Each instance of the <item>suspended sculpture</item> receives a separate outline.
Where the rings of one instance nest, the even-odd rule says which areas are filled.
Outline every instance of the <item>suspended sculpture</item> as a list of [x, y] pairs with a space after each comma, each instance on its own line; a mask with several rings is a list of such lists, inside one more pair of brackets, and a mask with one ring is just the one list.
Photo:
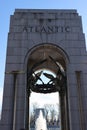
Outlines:
[[[33, 66], [30, 70], [29, 72], [28, 70], [28, 74], [27, 78], [28, 76], [27, 82], [28, 80], [28, 86], [27, 90], [29, 95], [31, 92], [32, 91], [39, 93], [45, 93], [43, 94], [55, 92], [59, 91], [59, 92], [63, 90], [61, 89], [65, 89], [66, 85], [66, 78], [65, 71], [62, 71], [60, 64], [59, 66], [58, 64], [50, 55], [49, 57], [51, 61], [52, 60], [56, 66], [57, 66], [58, 70], [55, 78], [52, 74], [44, 73], [43, 73], [42, 69], [40, 72], [36, 73], [34, 72], [35, 68], [47, 61], [47, 59], [40, 61], [33, 65]], [[43, 74], [43, 75], [49, 79], [51, 79], [47, 82], [49, 83], [44, 83], [44, 82], [41, 78], [42, 72]], [[41, 84], [38, 84], [37, 81], [40, 80], [41, 82]]]

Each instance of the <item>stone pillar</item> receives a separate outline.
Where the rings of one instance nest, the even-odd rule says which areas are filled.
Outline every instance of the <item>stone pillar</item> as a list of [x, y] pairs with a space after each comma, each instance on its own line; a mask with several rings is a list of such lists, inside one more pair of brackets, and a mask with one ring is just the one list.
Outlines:
[[66, 130], [66, 114], [65, 101], [65, 91], [63, 89], [60, 93], [60, 105], [61, 119], [61, 130]]

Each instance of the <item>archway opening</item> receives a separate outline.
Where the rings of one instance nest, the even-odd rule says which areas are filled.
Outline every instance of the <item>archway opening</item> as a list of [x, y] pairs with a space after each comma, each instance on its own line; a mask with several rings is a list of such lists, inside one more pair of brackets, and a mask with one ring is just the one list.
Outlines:
[[[58, 129], [57, 128], [61, 130], [61, 124], [60, 111], [60, 107], [59, 92], [54, 92], [43, 94], [45, 93], [41, 93], [33, 92], [32, 90], [30, 98], [30, 118], [29, 116], [30, 120], [30, 129], [35, 129], [38, 124], [40, 124], [40, 123], [39, 121], [37, 125], [37, 120], [38, 119], [36, 119], [38, 115], [37, 111], [39, 111], [39, 112], [43, 110], [45, 114], [45, 118], [47, 129], [56, 129], [54, 128]], [[42, 75], [40, 77], [41, 80], [38, 79], [37, 83], [40, 84], [44, 82], [44, 84], [52, 83], [52, 81], [43, 74], [50, 74], [50, 76], [52, 76], [56, 77], [56, 76], [53, 72], [43, 69], [45, 70], [40, 70], [36, 72], [36, 74], [40, 72], [42, 72]], [[40, 126], [39, 125], [39, 129], [41, 129], [40, 127], [42, 127], [43, 126]]]
[[[28, 96], [27, 105], [27, 113], [29, 113], [27, 117], [27, 123], [26, 127], [28, 130], [30, 126], [29, 121], [30, 112], [29, 114], [30, 102], [30, 97], [32, 92], [43, 94], [58, 93], [59, 93], [60, 108], [61, 122], [61, 130], [67, 130], [68, 126], [68, 114], [67, 109], [68, 105], [67, 90], [67, 82], [66, 71], [67, 57], [62, 49], [61, 49], [56, 46], [49, 44], [42, 44], [44, 45], [40, 45], [32, 49], [29, 55], [29, 58], [27, 64], [27, 92]], [[47, 79], [48, 77], [49, 81], [48, 80], [46, 84], [45, 81], [42, 77], [41, 79], [41, 75], [44, 75]], [[43, 72], [43, 70], [48, 70], [52, 73], [51, 74], [47, 72]]]

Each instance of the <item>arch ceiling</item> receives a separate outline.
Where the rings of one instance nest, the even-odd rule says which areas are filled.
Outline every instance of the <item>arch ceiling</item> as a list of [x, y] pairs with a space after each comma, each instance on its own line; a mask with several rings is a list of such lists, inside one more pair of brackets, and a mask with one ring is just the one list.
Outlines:
[[[62, 91], [63, 87], [64, 89], [66, 85], [66, 73], [65, 75], [66, 67], [66, 59], [64, 53], [60, 50], [61, 49], [57, 47], [52, 45], [46, 44], [38, 46], [34, 49], [33, 49], [29, 56], [27, 67], [28, 69], [28, 90], [30, 94], [30, 90], [37, 92], [44, 93], [49, 93], [53, 92]], [[48, 78], [49, 78], [51, 82], [50, 82], [46, 84], [43, 81], [40, 77], [42, 73]], [[54, 77], [54, 76], [47, 73], [43, 73], [42, 71], [44, 69], [47, 69], [56, 74], [56, 77]], [[42, 84], [38, 84], [37, 82], [38, 80], [42, 81]], [[36, 70], [37, 72], [38, 70], [42, 70], [39, 72], [38, 71], [35, 75]]]
[[43, 60], [47, 60], [46, 61], [36, 67], [34, 71], [38, 70], [39, 69], [47, 69], [54, 72], [55, 73], [56, 73], [58, 68], [57, 67], [57, 66], [54, 62], [50, 57], [52, 57], [56, 62], [56, 63], [60, 64], [63, 68], [65, 71], [66, 69], [66, 65], [67, 59], [63, 51], [64, 50], [62, 50], [56, 46], [55, 45], [47, 44], [42, 44], [44, 45], [35, 46], [37, 47], [33, 48], [29, 56], [28, 63], [27, 65], [30, 70], [34, 64], [37, 63], [38, 63]]

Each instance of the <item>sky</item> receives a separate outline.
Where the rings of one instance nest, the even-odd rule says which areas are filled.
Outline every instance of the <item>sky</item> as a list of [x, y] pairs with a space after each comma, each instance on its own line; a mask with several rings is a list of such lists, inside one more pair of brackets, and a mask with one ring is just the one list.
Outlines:
[[87, 37], [87, 0], [11, 0], [13, 1], [9, 0], [0, 0], [1, 1], [0, 4], [0, 110], [1, 108], [2, 100], [2, 96], [4, 80], [5, 65], [6, 55], [7, 40], [9, 29], [10, 15], [12, 15], [14, 13], [15, 9], [76, 9], [78, 11], [79, 15], [83, 16], [82, 17], [83, 29], [84, 34], [85, 32], [85, 37]]

